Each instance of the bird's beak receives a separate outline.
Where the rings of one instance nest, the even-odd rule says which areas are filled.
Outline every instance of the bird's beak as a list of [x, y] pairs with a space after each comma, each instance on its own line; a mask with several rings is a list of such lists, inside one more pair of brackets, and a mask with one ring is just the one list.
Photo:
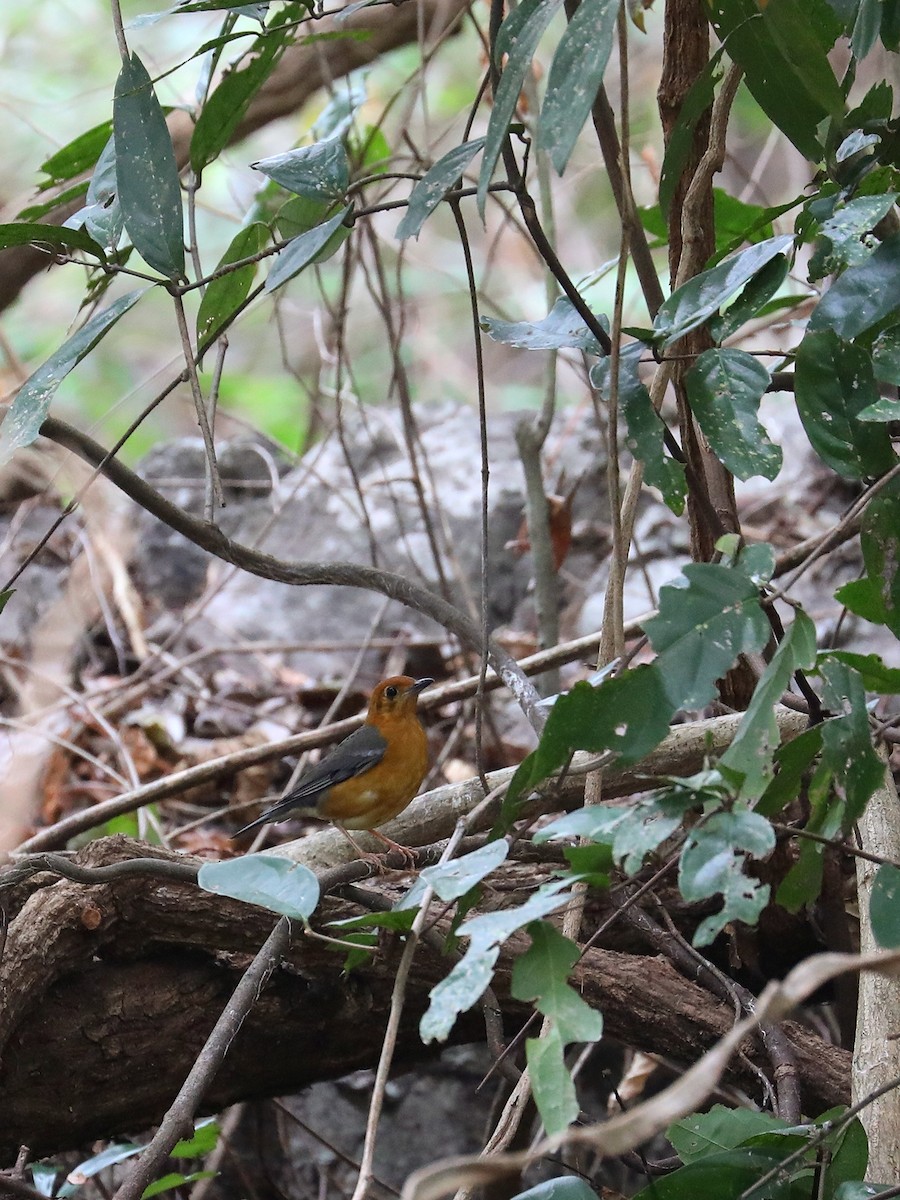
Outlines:
[[423, 690], [434, 683], [434, 678], [424, 677], [416, 680], [408, 689], [408, 693], [416, 694], [417, 695]]

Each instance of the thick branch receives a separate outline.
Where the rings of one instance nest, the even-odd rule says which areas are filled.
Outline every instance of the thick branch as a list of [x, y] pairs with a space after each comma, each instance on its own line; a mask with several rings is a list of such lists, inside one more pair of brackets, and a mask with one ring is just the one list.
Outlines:
[[[64, 880], [33, 894], [10, 927], [7, 951], [0, 969], [0, 997], [4, 1018], [15, 1017], [0, 1069], [0, 1160], [12, 1161], [22, 1141], [37, 1155], [158, 1122], [182, 1083], [248, 963], [272, 931], [275, 915], [206, 893], [180, 882], [127, 878], [90, 888]], [[213, 1112], [240, 1099], [284, 1093], [375, 1063], [380, 1047], [401, 945], [388, 938], [368, 964], [346, 979], [341, 955], [317, 940], [300, 938], [249, 1016], [207, 1096], [204, 1107]], [[732, 1025], [732, 1010], [658, 958], [597, 947], [586, 954], [573, 981], [588, 1001], [603, 1011], [609, 1036], [682, 1062], [692, 1062]], [[809, 1031], [787, 1022], [784, 1027], [796, 1060], [806, 1112], [816, 1113], [848, 1099], [849, 1054], [823, 1042]], [[410, 1065], [434, 1053], [420, 1044], [417, 1026], [431, 987], [448, 972], [448, 962], [428, 946], [422, 946], [414, 964], [398, 1045], [401, 1062]], [[505, 946], [495, 982], [496, 997], [507, 1021], [518, 1024], [527, 1010], [509, 996], [509, 976], [525, 938]], [[116, 837], [91, 844], [79, 858], [94, 865], [152, 852], [147, 846]], [[518, 902], [522, 887], [540, 873], [535, 864], [506, 866], [497, 876], [495, 899]], [[349, 902], [327, 897], [315, 919], [321, 924], [362, 911]], [[484, 1021], [477, 1010], [458, 1022], [455, 1040], [482, 1039]], [[757, 1077], [736, 1061], [731, 1077], [752, 1091]]]

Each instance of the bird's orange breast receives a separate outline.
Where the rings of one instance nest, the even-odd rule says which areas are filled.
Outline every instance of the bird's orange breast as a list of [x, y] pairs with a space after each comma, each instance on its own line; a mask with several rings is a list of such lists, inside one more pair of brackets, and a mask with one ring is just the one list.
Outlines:
[[389, 722], [379, 722], [379, 729], [386, 739], [387, 746], [382, 760], [360, 775], [332, 787], [319, 801], [317, 811], [320, 816], [339, 822], [349, 830], [370, 830], [388, 821], [400, 813], [415, 796], [427, 772], [428, 762], [427, 736], [417, 719], [406, 719], [391, 728]]

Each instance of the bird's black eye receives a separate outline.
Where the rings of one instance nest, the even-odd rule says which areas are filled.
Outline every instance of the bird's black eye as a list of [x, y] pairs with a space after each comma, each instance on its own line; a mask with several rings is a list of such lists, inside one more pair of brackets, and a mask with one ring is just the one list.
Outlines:
[[398, 694], [398, 688], [393, 685], [389, 685], [385, 690], [384, 694], [387, 699], [392, 700], [396, 698]]

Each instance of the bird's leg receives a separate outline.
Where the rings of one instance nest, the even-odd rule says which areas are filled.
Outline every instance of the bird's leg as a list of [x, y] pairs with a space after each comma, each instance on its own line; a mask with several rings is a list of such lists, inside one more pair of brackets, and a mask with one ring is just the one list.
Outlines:
[[[415, 851], [403, 846], [374, 829], [367, 831], [373, 836], [383, 843], [389, 851], [396, 851], [400, 853], [406, 863], [411, 867], [415, 865], [416, 859]], [[334, 822], [335, 825], [351, 844], [359, 857], [363, 860], [374, 864], [381, 869], [385, 869], [380, 855], [370, 852], [364, 851], [344, 826], [338, 822]]]
[[395, 851], [399, 853], [410, 867], [414, 866], [416, 862], [416, 855], [415, 851], [396, 842], [377, 830], [376, 828], [369, 831], [371, 835], [379, 840], [387, 847], [389, 851]]

